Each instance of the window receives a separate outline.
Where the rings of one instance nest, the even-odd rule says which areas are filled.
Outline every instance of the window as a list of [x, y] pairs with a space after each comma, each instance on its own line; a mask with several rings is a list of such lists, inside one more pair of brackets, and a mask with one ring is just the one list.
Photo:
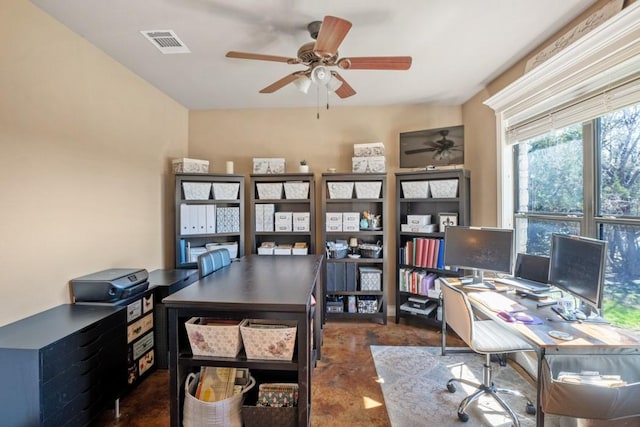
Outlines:
[[640, 331], [640, 103], [600, 116], [593, 120], [552, 131], [516, 144], [514, 148], [515, 203], [514, 218], [518, 251], [536, 254], [548, 254], [551, 233], [558, 232], [599, 238], [608, 242], [608, 251], [602, 313], [607, 320], [620, 326]]

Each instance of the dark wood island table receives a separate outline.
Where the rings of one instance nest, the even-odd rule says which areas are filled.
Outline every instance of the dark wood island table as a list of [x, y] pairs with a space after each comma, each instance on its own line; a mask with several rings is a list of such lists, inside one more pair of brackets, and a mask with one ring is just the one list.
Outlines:
[[[296, 256], [267, 256], [249, 255], [173, 294], [162, 300], [168, 310], [171, 425], [177, 427], [182, 424], [185, 381], [189, 373], [198, 371], [201, 366], [223, 366], [248, 368], [252, 371], [272, 373], [277, 380], [279, 373], [291, 375], [296, 379], [299, 387], [298, 414], [298, 426], [310, 426], [311, 392], [311, 371], [320, 355], [322, 336], [321, 318], [323, 297], [321, 274], [324, 257], [320, 255]], [[184, 323], [193, 317], [249, 319], [265, 319], [294, 321], [298, 324], [295, 351], [292, 360], [267, 360], [247, 359], [243, 350], [235, 358], [198, 356], [192, 355]]]

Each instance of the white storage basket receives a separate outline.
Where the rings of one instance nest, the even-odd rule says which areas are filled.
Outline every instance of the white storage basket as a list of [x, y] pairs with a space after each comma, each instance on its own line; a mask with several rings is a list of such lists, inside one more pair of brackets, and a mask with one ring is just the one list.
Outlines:
[[361, 199], [375, 199], [380, 198], [382, 183], [381, 181], [373, 181], [371, 182], [355, 182], [355, 188], [356, 198]]
[[354, 182], [331, 182], [327, 183], [329, 194], [329, 199], [351, 199], [353, 194]]
[[182, 182], [183, 187], [185, 200], [207, 200], [210, 198], [212, 183], [196, 182]]
[[458, 179], [450, 179], [448, 180], [433, 180], [429, 182], [430, 191], [433, 198], [453, 198], [457, 197], [458, 189]]
[[274, 200], [282, 198], [283, 182], [277, 183], [258, 183], [256, 184], [258, 195], [258, 199], [270, 199]]
[[429, 198], [429, 181], [405, 181], [401, 183], [403, 194], [403, 198], [408, 198], [406, 199], [414, 198], [418, 199], [423, 198]]
[[195, 397], [195, 393], [199, 382], [200, 373], [192, 373], [187, 376], [185, 383], [185, 393], [182, 423], [184, 427], [242, 427], [243, 423], [242, 418], [242, 404], [246, 393], [255, 386], [255, 379], [250, 376], [248, 384], [244, 387], [242, 392], [231, 397], [217, 402], [207, 402], [200, 400]]
[[213, 191], [213, 198], [216, 200], [234, 200], [238, 199], [238, 196], [240, 184], [238, 183], [212, 183]]
[[284, 182], [284, 190], [286, 199], [307, 199], [309, 196], [309, 182]]

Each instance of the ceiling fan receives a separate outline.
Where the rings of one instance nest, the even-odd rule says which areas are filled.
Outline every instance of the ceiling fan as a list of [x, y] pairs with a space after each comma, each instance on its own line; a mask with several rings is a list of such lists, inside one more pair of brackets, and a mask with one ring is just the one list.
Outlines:
[[425, 145], [429, 145], [429, 147], [425, 148], [406, 150], [405, 154], [409, 155], [427, 152], [434, 152], [433, 159], [436, 160], [445, 160], [453, 156], [453, 151], [464, 151], [460, 148], [455, 146], [455, 141], [446, 138], [450, 130], [442, 130], [438, 133], [443, 137], [441, 139], [434, 141], [430, 141], [424, 142]]
[[295, 58], [233, 51], [227, 52], [226, 57], [233, 58], [280, 62], [291, 64], [301, 64], [306, 65], [308, 69], [296, 71], [282, 78], [262, 89], [259, 93], [272, 93], [293, 82], [299, 81], [308, 90], [309, 84], [313, 82], [334, 92], [341, 98], [346, 98], [356, 94], [355, 90], [350, 86], [338, 72], [329, 68], [336, 67], [343, 70], [355, 69], [364, 70], [406, 70], [410, 68], [412, 60], [410, 56], [360, 57], [338, 57], [338, 48], [352, 26], [351, 22], [334, 16], [325, 16], [323, 21], [313, 21], [307, 27], [311, 37], [316, 41], [306, 43], [300, 47]]

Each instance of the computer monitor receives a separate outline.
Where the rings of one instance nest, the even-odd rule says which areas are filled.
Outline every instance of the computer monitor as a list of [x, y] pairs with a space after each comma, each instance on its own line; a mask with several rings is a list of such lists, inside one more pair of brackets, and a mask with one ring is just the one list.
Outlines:
[[606, 241], [579, 236], [565, 234], [553, 233], [551, 241], [549, 276], [549, 284], [569, 293], [595, 309], [600, 309], [602, 304], [602, 290], [604, 279], [606, 248]]
[[483, 227], [450, 226], [445, 229], [444, 250], [444, 262], [447, 266], [473, 270], [473, 283], [481, 283], [483, 279], [483, 272], [488, 271], [511, 274], [513, 263], [514, 234], [512, 229], [507, 229]]
[[550, 259], [546, 256], [537, 255], [522, 253], [517, 253], [514, 273], [514, 277], [530, 280], [544, 284], [548, 284], [548, 279]]

